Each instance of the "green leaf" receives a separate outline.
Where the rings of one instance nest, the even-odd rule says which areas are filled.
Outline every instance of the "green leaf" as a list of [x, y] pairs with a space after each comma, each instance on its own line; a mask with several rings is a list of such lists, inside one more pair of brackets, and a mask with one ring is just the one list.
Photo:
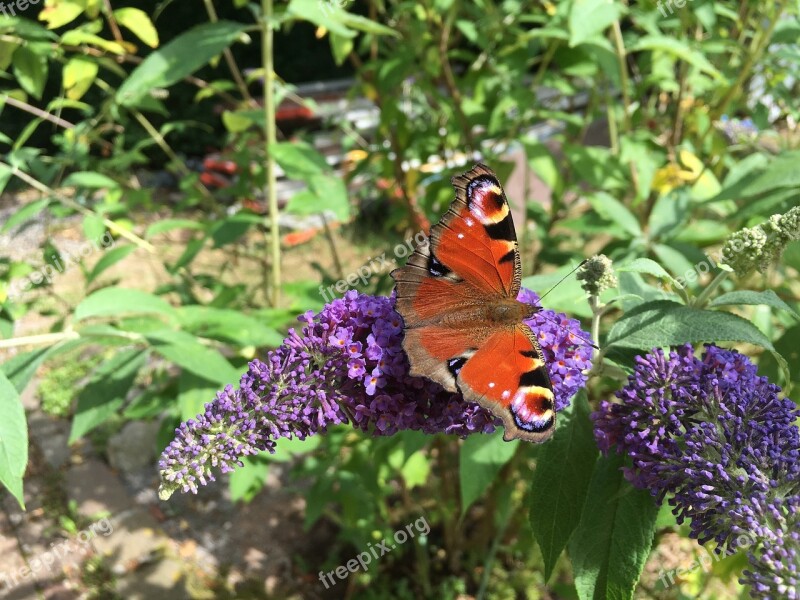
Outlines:
[[229, 487], [231, 498], [234, 502], [242, 501], [249, 502], [256, 496], [266, 482], [269, 470], [269, 460], [265, 453], [255, 456], [248, 456], [241, 458], [243, 465], [232, 472], [229, 477]]
[[217, 22], [199, 25], [180, 35], [159, 49], [153, 52], [141, 63], [133, 71], [117, 90], [116, 99], [119, 104], [130, 107], [138, 105], [155, 88], [166, 88], [188, 76], [206, 64], [241, 37], [246, 25], [229, 21], [222, 20]]
[[277, 347], [283, 342], [283, 335], [277, 330], [258, 319], [234, 310], [204, 306], [190, 305], [178, 309], [178, 321], [182, 329], [196, 335], [235, 344], [241, 347], [248, 346], [260, 346]]
[[662, 281], [673, 283], [674, 279], [660, 264], [650, 259], [644, 258], [638, 258], [621, 266], [615, 266], [616, 272], [631, 272], [650, 275]]
[[205, 405], [213, 401], [217, 391], [217, 383], [211, 382], [206, 378], [200, 377], [188, 371], [182, 371], [178, 379], [178, 396], [177, 398], [181, 421], [186, 421], [204, 412]]
[[339, 177], [324, 175], [314, 175], [309, 180], [309, 185], [318, 198], [318, 205], [317, 212], [322, 211], [330, 211], [338, 221], [347, 221], [350, 217], [350, 199], [347, 193], [347, 187]]
[[104, 253], [94, 266], [92, 270], [87, 277], [87, 283], [90, 284], [101, 274], [106, 270], [115, 264], [123, 260], [138, 248], [132, 244], [121, 246], [109, 250]]
[[585, 392], [582, 390], [575, 398], [569, 408], [560, 415], [557, 429], [552, 439], [540, 449], [531, 483], [530, 502], [530, 520], [532, 529], [543, 556], [545, 581], [549, 580], [558, 559], [578, 524], [598, 453], [594, 439], [590, 411]]
[[515, 440], [511, 442], [503, 441], [501, 431], [486, 435], [473, 435], [465, 439], [460, 449], [459, 460], [459, 467], [462, 503], [462, 514], [486, 491], [501, 469], [513, 456], [519, 442]]
[[6, 41], [0, 41], [0, 71], [6, 71], [11, 64], [11, 61], [14, 53], [20, 45], [19, 43]]
[[424, 485], [427, 481], [431, 469], [429, 460], [424, 452], [419, 451], [412, 454], [401, 468], [401, 473], [407, 489], [412, 489], [416, 487]]
[[165, 316], [171, 319], [175, 316], [175, 310], [168, 302], [157, 296], [140, 290], [114, 287], [108, 287], [95, 292], [79, 303], [74, 312], [74, 319], [78, 321], [92, 317], [99, 317], [118, 316], [124, 314], [157, 314]]
[[254, 214], [244, 213], [238, 213], [220, 219], [212, 225], [209, 232], [214, 243], [213, 248], [219, 248], [236, 241], [246, 234], [250, 228], [263, 222], [263, 217]]
[[118, 412], [123, 405], [129, 391], [132, 387], [137, 374], [146, 362], [147, 352], [140, 349], [126, 349], [117, 353], [110, 360], [103, 362], [92, 375], [90, 380], [78, 395], [76, 413], [73, 419], [69, 439], [71, 444]]
[[189, 219], [164, 219], [164, 220], [156, 222], [149, 226], [146, 231], [145, 238], [149, 239], [156, 235], [179, 229], [186, 229], [205, 230], [205, 224]]
[[[784, 152], [771, 160], [761, 174], [746, 183], [738, 190], [738, 197], [748, 198], [762, 194], [778, 188], [795, 188], [800, 187], [800, 170], [796, 167], [800, 159], [800, 151]], [[725, 190], [719, 194], [724, 194]]]
[[272, 462], [286, 462], [297, 456], [307, 454], [314, 451], [320, 445], [321, 441], [320, 436], [312, 436], [301, 440], [295, 437], [291, 438], [281, 438], [280, 442], [276, 444], [275, 453], [268, 455], [268, 459]]
[[573, 0], [569, 17], [570, 47], [574, 47], [600, 34], [615, 21], [619, 18], [621, 7], [618, 3], [607, 0]]
[[796, 318], [800, 319], [800, 315], [795, 310], [776, 295], [774, 291], [768, 290], [760, 292], [748, 290], [738, 290], [732, 292], [726, 293], [719, 296], [709, 303], [708, 307], [714, 307], [730, 305], [764, 305], [786, 311], [793, 315]]
[[16, 499], [21, 507], [25, 509], [23, 491], [23, 477], [28, 463], [28, 432], [25, 414], [19, 394], [15, 387], [4, 374], [0, 371], [0, 481]]
[[270, 154], [290, 179], [304, 180], [311, 176], [320, 174], [330, 169], [324, 157], [309, 144], [302, 142], [279, 142], [269, 147]]
[[79, 338], [58, 343], [46, 348], [41, 348], [25, 353], [18, 354], [1, 364], [0, 370], [21, 394], [27, 386], [41, 364], [48, 359], [61, 353], [66, 352], [86, 342], [83, 338]]
[[95, 80], [99, 70], [99, 63], [83, 57], [73, 57], [64, 65], [62, 79], [67, 98], [71, 100], [80, 100], [89, 89]]
[[659, 197], [652, 209], [648, 222], [648, 227], [650, 238], [655, 240], [666, 236], [679, 228], [688, 217], [689, 201], [689, 197], [683, 188], [681, 188], [670, 193]]
[[734, 314], [711, 310], [701, 310], [665, 300], [660, 300], [640, 305], [627, 313], [614, 324], [608, 336], [608, 345], [648, 350], [657, 347], [675, 346], [687, 343], [712, 342], [744, 342], [757, 345], [774, 352], [774, 348], [770, 340], [750, 322]]
[[84, 234], [88, 240], [98, 240], [105, 234], [106, 228], [103, 219], [93, 214], [84, 216], [83, 223]]
[[159, 39], [157, 31], [149, 17], [145, 12], [139, 9], [129, 7], [127, 8], [121, 8], [113, 11], [113, 14], [118, 23], [128, 29], [144, 43], [152, 48], [156, 48], [159, 43]]
[[86, 10], [86, 0], [60, 0], [53, 2], [47, 2], [39, 14], [39, 19], [47, 23], [47, 29], [57, 29], [72, 22]]
[[572, 562], [576, 589], [581, 600], [630, 600], [651, 548], [659, 508], [648, 491], [633, 488], [624, 478], [621, 469], [625, 461], [621, 455], [614, 454], [607, 457], [601, 457], [596, 463], [579, 525], [569, 545], [569, 551]]
[[17, 49], [12, 58], [13, 69], [14, 75], [22, 88], [28, 93], [38, 99], [42, 99], [42, 94], [47, 80], [48, 68], [47, 60], [46, 56], [35, 52], [27, 46], [22, 46]]
[[350, 13], [341, 7], [341, 0], [291, 0], [287, 9], [287, 15], [307, 21], [340, 36], [351, 38], [355, 36], [357, 31], [379, 35], [391, 35], [399, 38], [399, 34], [390, 28], [370, 20], [362, 16]]
[[588, 196], [587, 199], [597, 213], [604, 218], [617, 224], [633, 237], [637, 237], [641, 236], [642, 232], [637, 218], [626, 206], [606, 192], [598, 192]]
[[671, 37], [659, 35], [653, 35], [649, 36], [644, 36], [628, 49], [630, 53], [648, 50], [667, 53], [680, 59], [696, 67], [701, 71], [720, 81], [724, 81], [724, 76], [710, 63], [703, 53], [690, 47], [685, 41]]
[[202, 344], [193, 336], [187, 333], [178, 331], [164, 330], [145, 334], [146, 338], [150, 341], [155, 351], [163, 357], [184, 369], [206, 380], [225, 385], [238, 383], [241, 373], [228, 362], [219, 351]]
[[117, 182], [109, 177], [96, 172], [85, 171], [71, 173], [64, 181], [63, 185], [89, 189], [118, 188], [121, 187]]
[[37, 216], [42, 210], [48, 206], [50, 202], [50, 198], [44, 198], [27, 204], [18, 210], [10, 217], [6, 221], [0, 230], [1, 232], [6, 232], [19, 225]]

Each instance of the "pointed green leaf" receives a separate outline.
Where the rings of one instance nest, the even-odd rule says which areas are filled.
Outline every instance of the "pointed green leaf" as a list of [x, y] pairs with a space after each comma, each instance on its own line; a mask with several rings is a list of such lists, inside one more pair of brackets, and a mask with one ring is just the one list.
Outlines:
[[0, 481], [16, 499], [24, 510], [23, 483], [23, 477], [26, 469], [28, 458], [28, 433], [25, 413], [17, 390], [4, 374], [0, 371]]
[[101, 364], [93, 374], [87, 385], [80, 391], [69, 437], [69, 444], [74, 442], [118, 412], [122, 406], [139, 370], [146, 362], [146, 352], [139, 349], [127, 349], [119, 352], [109, 360]]
[[578, 596], [582, 600], [630, 600], [651, 548], [659, 508], [648, 491], [633, 488], [624, 478], [621, 469], [625, 461], [621, 455], [614, 454], [599, 459], [596, 464], [579, 524], [570, 542], [569, 549]]
[[510, 442], [503, 441], [501, 432], [496, 432], [492, 434], [468, 436], [461, 447], [459, 457], [459, 468], [462, 503], [462, 511], [465, 512], [488, 488], [503, 466], [512, 458], [519, 442], [517, 440]]
[[188, 76], [209, 62], [236, 41], [247, 26], [241, 23], [222, 20], [216, 22], [199, 25], [180, 35], [149, 55], [143, 62], [139, 64], [117, 90], [116, 101], [123, 106], [137, 106], [154, 89], [168, 87]]
[[79, 303], [74, 312], [74, 319], [78, 321], [92, 317], [98, 317], [119, 316], [130, 313], [139, 314], [160, 314], [170, 318], [175, 315], [175, 310], [170, 304], [158, 296], [139, 290], [114, 287], [108, 287], [95, 292]]
[[786, 311], [793, 315], [796, 318], [800, 319], [800, 315], [795, 310], [776, 295], [774, 291], [770, 290], [766, 290], [760, 292], [748, 290], [737, 290], [719, 296], [709, 303], [708, 307], [714, 307], [730, 305], [764, 305]]
[[550, 578], [557, 561], [578, 524], [598, 453], [594, 439], [590, 411], [585, 392], [581, 391], [575, 398], [570, 407], [560, 415], [558, 427], [552, 439], [542, 447], [537, 456], [536, 468], [531, 482], [530, 509], [530, 520], [533, 532], [543, 556], [545, 569], [544, 576], [546, 581]]

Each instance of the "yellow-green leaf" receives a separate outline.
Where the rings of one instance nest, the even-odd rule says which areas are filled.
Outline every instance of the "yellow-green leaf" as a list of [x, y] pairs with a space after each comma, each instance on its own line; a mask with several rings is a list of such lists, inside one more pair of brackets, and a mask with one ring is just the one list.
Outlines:
[[10, 42], [4, 41], [0, 41], [0, 71], [4, 71], [8, 68], [11, 63], [12, 58], [14, 51], [18, 48], [18, 44]]
[[86, 7], [86, 0], [46, 0], [45, 6], [39, 14], [39, 20], [46, 22], [48, 29], [56, 29], [70, 23], [83, 13]]
[[127, 7], [115, 10], [113, 14], [118, 23], [128, 29], [144, 43], [152, 48], [156, 48], [159, 43], [158, 33], [148, 15], [140, 9]]
[[80, 99], [89, 89], [97, 76], [98, 70], [98, 64], [91, 60], [81, 57], [74, 57], [64, 66], [63, 73], [63, 81], [66, 94], [69, 99], [76, 100]]

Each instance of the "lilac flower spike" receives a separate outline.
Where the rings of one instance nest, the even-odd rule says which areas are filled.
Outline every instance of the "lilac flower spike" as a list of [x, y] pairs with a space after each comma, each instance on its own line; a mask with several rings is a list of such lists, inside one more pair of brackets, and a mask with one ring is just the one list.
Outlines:
[[[269, 353], [264, 361], [252, 360], [236, 391], [229, 385], [206, 407], [204, 413], [176, 428], [175, 438], [164, 451], [159, 464], [162, 477], [160, 496], [166, 500], [175, 490], [197, 492], [198, 487], [214, 479], [212, 470], [229, 471], [241, 464], [241, 457], [274, 450], [277, 438], [304, 437], [325, 431], [329, 426], [347, 423], [376, 435], [391, 435], [402, 430], [455, 434], [464, 437], [472, 433], [489, 433], [501, 424], [490, 412], [447, 391], [428, 379], [409, 376], [409, 364], [401, 347], [403, 322], [393, 308], [393, 298], [365, 296], [352, 291], [326, 305], [317, 316], [309, 311], [298, 319], [304, 324], [301, 333], [291, 329], [282, 346]], [[588, 337], [577, 321], [543, 308], [528, 321], [543, 348], [554, 390], [557, 410], [562, 410], [586, 381], [585, 371], [590, 368], [591, 348], [579, 339]], [[538, 296], [524, 289], [518, 299], [538, 305]]]
[[692, 346], [687, 344], [667, 356], [659, 349], [637, 360], [635, 371], [617, 397], [622, 403], [605, 401], [594, 415], [595, 435], [601, 450], [607, 453], [615, 446], [618, 452], [626, 452], [633, 465], [624, 474], [637, 487], [648, 489], [660, 502], [667, 496], [679, 523], [691, 518], [691, 534], [700, 544], [714, 540], [719, 552], [747, 548], [751, 569], [744, 572], [743, 580], [757, 597], [799, 599], [800, 593], [800, 435], [795, 424], [800, 414], [793, 402], [779, 397], [780, 388], [757, 375], [756, 368], [745, 355], [708, 345], [701, 359], [695, 358]]

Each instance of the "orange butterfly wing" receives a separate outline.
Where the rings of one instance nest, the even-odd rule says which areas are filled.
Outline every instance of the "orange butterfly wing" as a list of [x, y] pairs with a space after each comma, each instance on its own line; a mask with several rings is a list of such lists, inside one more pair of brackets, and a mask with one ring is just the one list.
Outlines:
[[405, 323], [404, 349], [409, 357], [412, 375], [429, 377], [450, 391], [460, 391], [465, 398], [478, 403], [503, 420], [506, 440], [517, 438], [540, 442], [551, 435], [555, 424], [554, 396], [541, 351], [531, 329], [521, 321], [536, 310], [515, 300], [520, 288], [521, 268], [515, 230], [506, 197], [494, 173], [481, 164], [464, 174], [452, 179], [457, 196], [440, 222], [432, 227], [429, 242], [418, 247], [403, 268], [391, 272], [396, 284], [397, 308]]

